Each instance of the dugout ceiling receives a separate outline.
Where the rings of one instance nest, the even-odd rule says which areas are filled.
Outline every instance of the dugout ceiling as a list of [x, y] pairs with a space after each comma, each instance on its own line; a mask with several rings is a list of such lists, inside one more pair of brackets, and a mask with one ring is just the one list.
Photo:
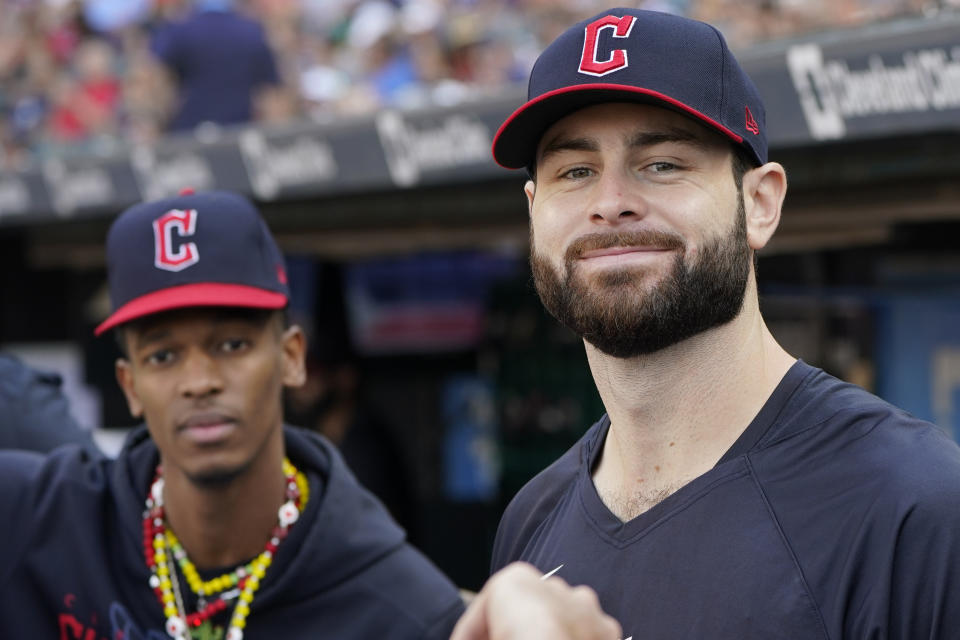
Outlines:
[[[233, 189], [258, 199], [285, 249], [334, 257], [480, 245], [524, 244], [526, 237], [525, 201], [520, 190], [524, 176], [496, 167], [488, 151], [498, 125], [524, 99], [521, 91], [512, 92], [448, 109], [380, 112], [374, 116], [323, 122], [301, 122], [282, 128], [207, 129], [185, 137], [171, 137], [154, 146], [119, 150], [110, 156], [51, 160], [29, 171], [0, 174], [0, 235], [22, 235], [28, 239], [28, 259], [35, 264], [102, 264], [102, 240], [111, 217], [134, 201], [174, 194], [182, 187]], [[960, 219], [960, 14], [946, 13], [933, 18], [904, 21], [762, 45], [739, 53], [740, 59], [765, 98], [771, 157], [786, 165], [791, 185], [783, 222], [771, 250], [789, 252], [883, 243], [897, 224]]]

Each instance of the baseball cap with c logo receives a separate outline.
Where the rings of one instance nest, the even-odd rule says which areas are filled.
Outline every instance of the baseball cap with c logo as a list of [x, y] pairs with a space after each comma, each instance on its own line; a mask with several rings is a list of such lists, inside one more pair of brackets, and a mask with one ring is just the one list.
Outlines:
[[94, 330], [97, 335], [124, 323], [153, 314], [181, 308], [218, 306], [275, 309], [285, 308], [290, 298], [283, 257], [264, 221], [252, 203], [238, 194], [221, 191], [193, 193], [135, 205], [123, 212], [113, 223], [108, 234], [106, 249], [112, 314]]

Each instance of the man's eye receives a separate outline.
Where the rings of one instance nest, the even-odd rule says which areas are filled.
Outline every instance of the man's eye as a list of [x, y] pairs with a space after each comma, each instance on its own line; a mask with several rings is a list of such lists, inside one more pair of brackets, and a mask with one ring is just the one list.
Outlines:
[[249, 341], [245, 339], [236, 338], [226, 340], [221, 343], [221, 350], [230, 353], [239, 351], [249, 346]]
[[575, 167], [563, 173], [562, 177], [566, 178], [575, 179], [581, 179], [586, 178], [592, 175], [592, 171], [585, 167]]
[[648, 167], [655, 173], [664, 173], [676, 170], [679, 167], [675, 164], [670, 162], [662, 161], [653, 163]]
[[173, 351], [166, 349], [162, 350], [156, 351], [147, 356], [145, 360], [148, 364], [155, 365], [160, 365], [167, 364], [173, 360]]

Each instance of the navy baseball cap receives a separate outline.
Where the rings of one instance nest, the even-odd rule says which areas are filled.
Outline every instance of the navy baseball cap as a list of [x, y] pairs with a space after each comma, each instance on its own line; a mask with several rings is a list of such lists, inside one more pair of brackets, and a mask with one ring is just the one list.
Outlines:
[[135, 205], [124, 211], [113, 223], [108, 234], [106, 248], [112, 314], [94, 330], [97, 335], [124, 323], [153, 314], [180, 308], [216, 306], [279, 309], [287, 306], [289, 291], [283, 257], [268, 228], [253, 204], [243, 197], [229, 192], [211, 191], [198, 193], [186, 192], [179, 196]]
[[493, 156], [501, 166], [514, 169], [533, 166], [539, 139], [553, 123], [579, 109], [599, 103], [618, 102], [646, 103], [674, 110], [697, 121], [743, 147], [759, 166], [767, 161], [764, 106], [756, 87], [737, 62], [719, 31], [711, 25], [676, 15], [636, 9], [617, 8], [606, 11], [573, 26], [562, 34], [541, 53], [531, 72], [528, 89], [528, 100], [505, 121], [493, 140]]

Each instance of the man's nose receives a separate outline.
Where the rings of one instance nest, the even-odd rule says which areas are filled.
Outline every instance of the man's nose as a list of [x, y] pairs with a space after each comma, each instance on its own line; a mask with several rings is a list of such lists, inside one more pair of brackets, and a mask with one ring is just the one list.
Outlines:
[[640, 219], [646, 214], [647, 203], [637, 187], [626, 172], [617, 170], [603, 172], [594, 185], [593, 197], [589, 211], [592, 222], [603, 225], [615, 225]]
[[185, 361], [181, 371], [181, 378], [179, 382], [180, 391], [183, 396], [196, 398], [206, 396], [223, 391], [223, 380], [220, 369], [215, 357], [201, 349], [197, 348], [188, 351], [185, 355]]

